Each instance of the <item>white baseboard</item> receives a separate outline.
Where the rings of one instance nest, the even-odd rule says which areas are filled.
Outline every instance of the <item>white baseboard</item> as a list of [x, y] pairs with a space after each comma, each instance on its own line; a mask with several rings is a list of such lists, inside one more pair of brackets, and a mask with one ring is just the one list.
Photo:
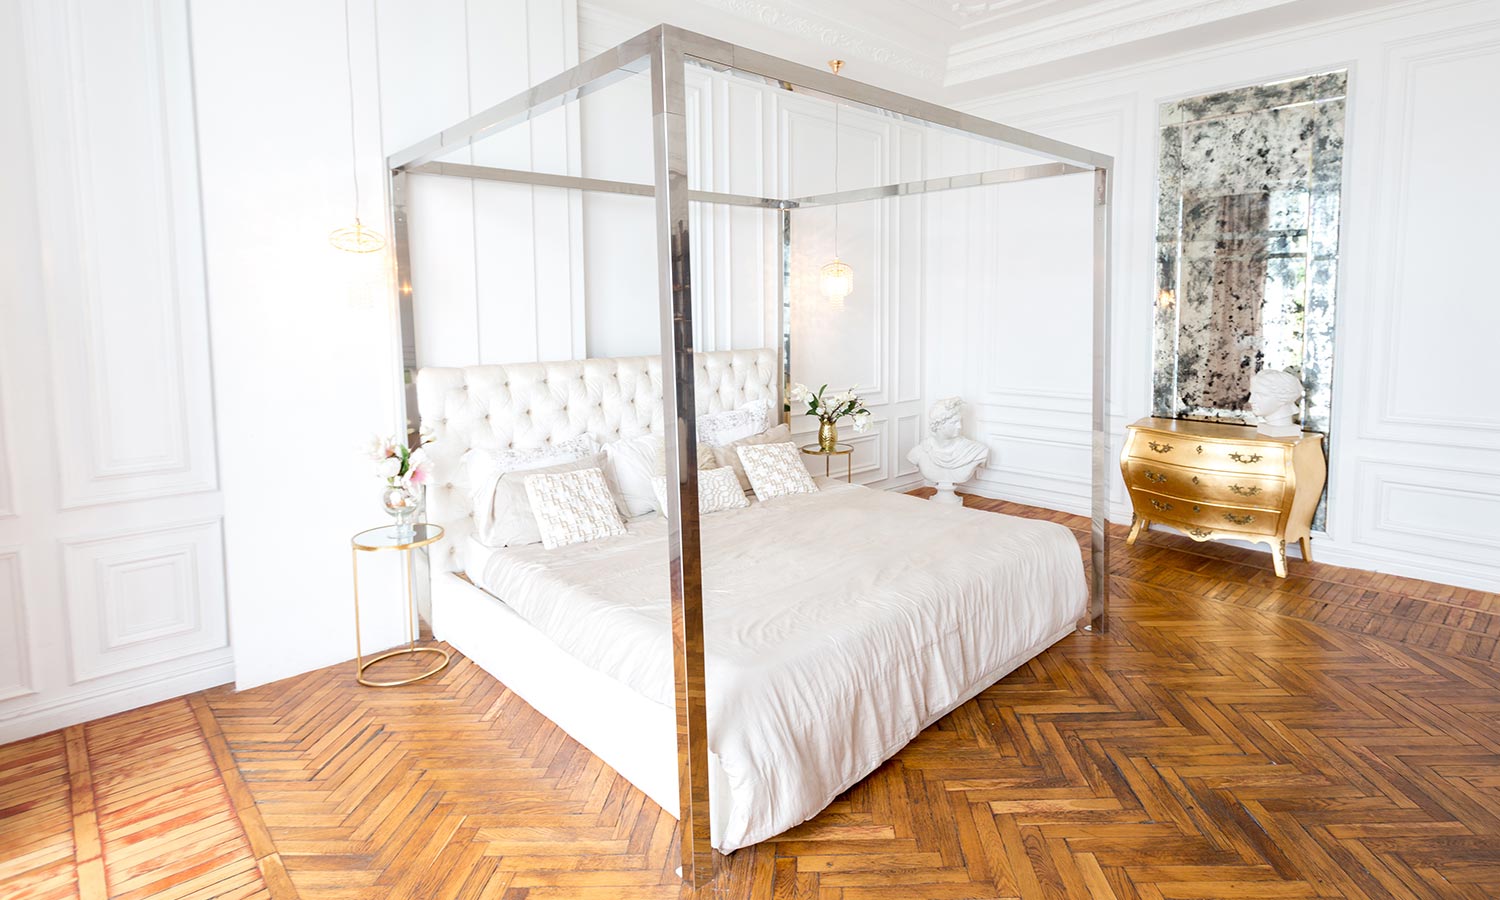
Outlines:
[[0, 744], [6, 743], [149, 705], [234, 681], [233, 655], [226, 649], [205, 656], [195, 662], [155, 676], [84, 693], [60, 696], [53, 700], [32, 705], [0, 721]]
[[[1319, 562], [1367, 571], [1413, 578], [1470, 589], [1500, 593], [1500, 567], [1489, 568], [1448, 560], [1437, 560], [1383, 548], [1368, 548], [1335, 541], [1320, 533], [1315, 533], [1313, 539], [1314, 557]], [[1034, 490], [1018, 486], [971, 483], [960, 487], [960, 493], [971, 493], [985, 498], [1010, 501], [1085, 516], [1090, 515], [1088, 500], [1073, 494]], [[1116, 502], [1111, 504], [1109, 519], [1112, 523], [1126, 525], [1132, 522], [1132, 510], [1129, 505]], [[1264, 544], [1228, 539], [1220, 542], [1243, 548], [1265, 550]], [[1294, 544], [1287, 547], [1288, 558], [1300, 559], [1300, 550]], [[1163, 533], [1179, 534], [1172, 528], [1162, 527]]]

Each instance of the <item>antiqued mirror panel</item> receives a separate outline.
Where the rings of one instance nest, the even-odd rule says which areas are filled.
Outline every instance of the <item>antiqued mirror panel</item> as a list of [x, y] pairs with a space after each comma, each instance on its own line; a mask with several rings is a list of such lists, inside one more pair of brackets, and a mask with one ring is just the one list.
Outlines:
[[1232, 422], [1256, 422], [1249, 410], [1250, 378], [1261, 369], [1287, 370], [1301, 377], [1305, 388], [1301, 421], [1303, 429], [1329, 433], [1335, 302], [1347, 72], [1340, 71], [1175, 101], [1161, 106], [1154, 377], [1155, 415]]

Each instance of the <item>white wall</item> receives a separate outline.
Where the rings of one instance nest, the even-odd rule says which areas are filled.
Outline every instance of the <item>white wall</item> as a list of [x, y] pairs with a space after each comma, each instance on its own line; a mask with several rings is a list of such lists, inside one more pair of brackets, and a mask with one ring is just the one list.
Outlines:
[[[354, 454], [363, 435], [393, 429], [398, 359], [381, 255], [356, 256], [331, 249], [326, 234], [352, 217], [342, 2], [285, 2], [249, 5], [194, 2], [192, 15], [207, 261], [224, 504], [227, 577], [239, 685], [243, 688], [350, 658], [354, 649], [348, 537], [362, 528], [382, 524], [374, 479]], [[353, 13], [365, 222], [383, 229], [376, 96], [369, 90], [374, 54], [372, 6], [356, 1]]]
[[[355, 645], [348, 537], [383, 522], [376, 482], [355, 451], [366, 434], [398, 430], [399, 357], [386, 254], [352, 255], [330, 249], [326, 233], [352, 218], [343, 0], [240, 5], [194, 2], [193, 33], [220, 444], [226, 512], [227, 571], [239, 686], [247, 687], [352, 658]], [[583, 350], [582, 285], [575, 249], [582, 238], [580, 203], [559, 191], [418, 177], [413, 187], [414, 263], [420, 357], [427, 364], [566, 357]], [[575, 15], [569, 3], [552, 0], [353, 1], [351, 23], [363, 220], [385, 232], [385, 156], [576, 62]], [[457, 159], [492, 165], [531, 165], [578, 172], [576, 124], [560, 113]], [[400, 606], [391, 560], [361, 558], [365, 648], [388, 646], [399, 636]]]
[[224, 682], [232, 673], [224, 595], [221, 527], [200, 225], [186, 0], [127, 0], [106, 4], [5, 0], [0, 8], [0, 166], [0, 365], [0, 743]]
[[[1115, 351], [1110, 431], [1119, 438], [1126, 423], [1149, 413], [1157, 104], [1166, 100], [1343, 67], [1350, 68], [1328, 533], [1313, 544], [1320, 560], [1492, 590], [1500, 587], [1500, 359], [1488, 345], [1500, 326], [1500, 297], [1483, 260], [1500, 237], [1491, 209], [1500, 201], [1500, 187], [1473, 167], [1500, 135], [1492, 89], [1500, 80], [1500, 11], [1493, 2], [1431, 2], [1356, 16], [976, 103], [969, 111], [1113, 154], [1120, 170], [1115, 189]], [[977, 416], [997, 455], [981, 483], [982, 492], [1082, 513], [1087, 507], [1087, 285], [1075, 278], [1074, 252], [1088, 232], [1086, 217], [1070, 223], [1051, 210], [1040, 217], [997, 222], [1005, 324], [970, 331], [969, 357], [994, 354], [990, 374], [959, 378], [981, 402]], [[1034, 199], [1062, 199], [1075, 188], [1060, 181], [1026, 187]], [[1116, 481], [1112, 507], [1117, 521], [1129, 519], [1123, 487]], [[1037, 279], [1039, 266], [1056, 276], [1054, 291]]]

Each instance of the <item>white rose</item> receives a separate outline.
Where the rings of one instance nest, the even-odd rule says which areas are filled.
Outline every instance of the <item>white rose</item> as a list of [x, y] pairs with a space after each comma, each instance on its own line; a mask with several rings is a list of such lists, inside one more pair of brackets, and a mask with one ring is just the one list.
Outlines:
[[853, 430], [857, 433], [861, 434], [866, 432], [869, 427], [869, 418], [866, 416], [854, 416]]
[[380, 461], [377, 465], [377, 474], [383, 478], [390, 478], [395, 477], [400, 473], [401, 465], [401, 460], [397, 457], [390, 457]]

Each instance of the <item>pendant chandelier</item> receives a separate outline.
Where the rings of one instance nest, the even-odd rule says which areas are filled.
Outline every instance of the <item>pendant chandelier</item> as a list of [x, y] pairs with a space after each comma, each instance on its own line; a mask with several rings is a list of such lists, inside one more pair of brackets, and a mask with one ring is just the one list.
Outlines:
[[[820, 275], [821, 289], [833, 309], [843, 310], [845, 298], [853, 291], [853, 269], [838, 257], [838, 234], [839, 204], [835, 204], [834, 259], [822, 267]], [[839, 155], [838, 151], [839, 139], [839, 103], [835, 100], [835, 132], [834, 136], [835, 194], [839, 188]], [[830, 60], [829, 67], [834, 76], [839, 74], [843, 64], [843, 60]]]
[[349, 0], [344, 1], [344, 15], [346, 54], [346, 68], [350, 121], [351, 176], [353, 186], [354, 214], [353, 223], [334, 230], [329, 235], [330, 244], [337, 249], [348, 252], [363, 254], [381, 250], [385, 245], [385, 240], [380, 233], [363, 225], [359, 218], [359, 194], [352, 59], [349, 6]]

